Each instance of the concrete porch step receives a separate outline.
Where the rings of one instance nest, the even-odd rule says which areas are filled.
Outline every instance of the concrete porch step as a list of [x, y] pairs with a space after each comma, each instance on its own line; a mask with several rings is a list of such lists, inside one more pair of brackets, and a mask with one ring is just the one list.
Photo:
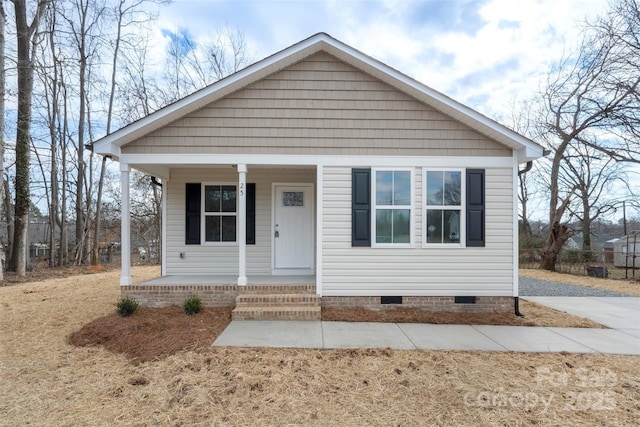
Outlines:
[[[321, 297], [314, 293], [307, 293], [310, 288], [298, 289], [276, 287], [272, 287], [273, 293], [240, 293], [236, 298], [236, 306], [232, 313], [232, 320], [321, 320]], [[286, 288], [289, 292], [284, 292]]]
[[310, 305], [300, 306], [287, 305], [285, 306], [236, 306], [232, 313], [232, 320], [300, 320], [317, 321], [321, 320], [321, 306], [308, 306]]
[[236, 299], [236, 307], [245, 307], [250, 306], [255, 307], [259, 307], [302, 306], [320, 306], [320, 297], [316, 294], [239, 294]]

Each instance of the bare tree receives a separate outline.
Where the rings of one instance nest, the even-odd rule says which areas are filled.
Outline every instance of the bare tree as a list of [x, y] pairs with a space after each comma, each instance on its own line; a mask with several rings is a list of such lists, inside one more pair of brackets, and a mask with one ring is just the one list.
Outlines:
[[[519, 213], [520, 233], [526, 238], [530, 238], [532, 234], [532, 230], [530, 224], [530, 219], [529, 204], [532, 193], [532, 187], [537, 186], [532, 177], [537, 176], [537, 167], [533, 162], [529, 162], [518, 174], [518, 198], [520, 205]], [[534, 107], [535, 103], [530, 100], [518, 102], [514, 100], [511, 110], [511, 116], [503, 118], [503, 122], [513, 130], [534, 140], [538, 140], [539, 136], [533, 118], [535, 115]]]
[[[4, 2], [0, 0], [0, 96], [0, 178], [0, 200], [4, 200], [4, 150], [5, 144], [4, 137], [5, 127], [4, 123], [5, 111], [5, 96], [4, 96], [6, 88], [5, 75], [5, 19]], [[4, 242], [0, 242], [0, 249], [2, 252], [2, 258], [4, 258], [6, 248]], [[0, 283], [3, 279], [4, 269], [0, 262]], [[7, 227], [4, 222], [1, 227]]]
[[181, 28], [174, 32], [168, 30], [164, 31], [165, 36], [169, 38], [165, 68], [165, 78], [172, 90], [168, 92], [166, 102], [172, 102], [200, 89], [235, 72], [248, 65], [251, 59], [243, 33], [238, 30], [225, 27], [199, 41], [195, 39], [187, 29]]
[[[144, 6], [154, 1], [150, 0], [117, 0], [116, 4], [113, 9], [109, 11], [116, 23], [116, 32], [113, 41], [113, 49], [111, 57], [111, 72], [109, 90], [109, 96], [106, 117], [106, 135], [111, 132], [115, 106], [115, 98], [117, 90], [117, 86], [118, 64], [121, 59], [121, 47], [123, 44], [130, 48], [135, 48], [135, 43], [139, 41], [139, 36], [132, 40], [129, 38], [125, 38], [123, 33], [126, 28], [131, 26], [135, 26], [139, 27], [156, 18], [144, 10]], [[99, 256], [101, 215], [103, 188], [105, 179], [107, 157], [103, 156], [101, 163], [97, 194], [93, 244], [91, 260], [91, 265], [98, 265]]]
[[32, 49], [37, 40], [35, 36], [41, 17], [44, 12], [47, 2], [46, 0], [39, 0], [35, 13], [30, 23], [28, 23], [26, 0], [12, 0], [14, 6], [16, 29], [18, 85], [18, 108], [16, 134], [16, 148], [15, 209], [14, 242], [10, 264], [10, 268], [23, 277], [26, 273], [26, 264], [28, 240], [28, 228], [30, 201], [29, 178], [30, 130], [31, 124], [31, 108], [33, 88], [33, 72]]
[[78, 62], [78, 100], [79, 108], [77, 120], [78, 124], [77, 129], [76, 157], [77, 167], [75, 204], [76, 222], [76, 246], [75, 263], [79, 264], [85, 259], [87, 241], [89, 214], [84, 206], [89, 195], [86, 186], [87, 173], [84, 155], [88, 111], [87, 104], [89, 97], [89, 74], [95, 58], [99, 55], [100, 29], [101, 20], [105, 10], [104, 3], [98, 3], [92, 0], [72, 0], [69, 12], [62, 17], [67, 21]]
[[[626, 124], [638, 114], [638, 87], [640, 76], [637, 65], [640, 61], [630, 62], [629, 57], [638, 58], [638, 51], [631, 48], [618, 33], [627, 29], [616, 24], [615, 10], [597, 26], [589, 26], [576, 55], [561, 62], [559, 66], [550, 73], [543, 97], [546, 113], [541, 126], [547, 132], [554, 154], [551, 162], [550, 177], [549, 225], [550, 229], [541, 254], [541, 269], [554, 270], [560, 250], [570, 236], [570, 231], [565, 221], [569, 206], [578, 188], [574, 186], [561, 192], [558, 184], [562, 168], [566, 164], [568, 150], [579, 143], [585, 145], [618, 161], [640, 162], [629, 136], [625, 132]], [[634, 26], [633, 32], [640, 25], [640, 21], [630, 21]]]
[[586, 256], [592, 249], [591, 244], [592, 224], [602, 216], [615, 210], [615, 206], [622, 200], [633, 194], [633, 190], [628, 184], [630, 176], [625, 169], [625, 165], [590, 147], [578, 144], [567, 150], [563, 169], [560, 175], [560, 181], [564, 182], [564, 187], [572, 187], [576, 189], [575, 201], [569, 204], [567, 208], [571, 216], [575, 217], [580, 223], [583, 239], [582, 248]]

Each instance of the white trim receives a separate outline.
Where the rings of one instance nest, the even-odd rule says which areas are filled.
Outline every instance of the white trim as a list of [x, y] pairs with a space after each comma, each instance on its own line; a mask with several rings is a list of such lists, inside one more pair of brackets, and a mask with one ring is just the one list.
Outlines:
[[[415, 248], [415, 168], [376, 167], [371, 169], [371, 247], [374, 248]], [[390, 206], [384, 205], [380, 205], [380, 209], [389, 210], [410, 210], [410, 227], [409, 231], [410, 235], [410, 243], [377, 243], [376, 226], [376, 219], [378, 206], [376, 200], [376, 183], [377, 179], [376, 174], [383, 171], [400, 172], [410, 172], [410, 203], [407, 205], [396, 205]]]
[[513, 201], [513, 237], [512, 241], [513, 247], [513, 297], [519, 297], [519, 233], [518, 210], [519, 205], [518, 192], [519, 185], [518, 178], [518, 171], [519, 173], [517, 154], [514, 152], [513, 161], [514, 166], [513, 169], [512, 191]]
[[238, 285], [243, 286], [247, 285], [246, 264], [246, 189], [247, 185], [246, 182], [247, 168], [245, 164], [237, 164], [238, 176], [238, 185], [236, 189], [237, 211], [237, 223], [236, 236], [239, 248]]
[[131, 267], [130, 217], [130, 168], [128, 164], [120, 162], [120, 169], [121, 203], [121, 271], [120, 286], [127, 286], [132, 284]]
[[322, 156], [306, 155], [245, 154], [123, 154], [120, 161], [128, 163], [133, 167], [146, 164], [170, 165], [175, 168], [192, 166], [231, 165], [239, 163], [250, 164], [255, 167], [273, 165], [317, 166], [321, 163], [325, 166], [376, 167], [406, 167], [410, 165], [418, 167], [431, 167], [506, 168], [513, 168], [513, 157], [486, 157], [476, 156], [472, 157], [446, 156], [370, 156], [344, 155], [326, 155]]
[[[301, 182], [294, 183], [272, 182], [271, 191], [271, 265], [272, 275], [294, 275], [298, 274], [305, 275], [309, 275], [314, 274], [314, 268], [306, 269], [277, 269], [275, 265], [275, 232], [276, 194], [275, 190], [277, 186], [298, 187], [303, 187], [310, 188], [313, 195], [314, 191], [314, 184]], [[312, 219], [311, 224], [311, 236], [312, 240], [315, 239], [315, 229], [314, 222]], [[312, 217], [315, 212], [314, 197], [310, 198]], [[310, 245], [314, 246], [315, 242], [313, 240]], [[313, 266], [316, 263], [312, 263]]]
[[162, 198], [161, 210], [162, 208], [161, 239], [161, 249], [162, 253], [161, 258], [161, 276], [166, 276], [167, 274], [166, 270], [167, 264], [167, 210], [168, 188], [168, 180], [163, 178], [162, 183], [162, 190], [161, 194]]
[[314, 270], [312, 269], [272, 269], [272, 275], [310, 275], [308, 276], [314, 275]]
[[[201, 211], [200, 209], [201, 222], [200, 226], [201, 230], [201, 246], [237, 246], [239, 241], [239, 237], [238, 233], [239, 223], [238, 217], [239, 213], [239, 207], [238, 182], [201, 182]], [[227, 212], [212, 212], [206, 213], [205, 208], [206, 201], [205, 188], [207, 186], [233, 186], [236, 190], [236, 209], [235, 213]], [[206, 216], [234, 216], [236, 219], [236, 241], [206, 241]]]
[[316, 210], [315, 214], [316, 218], [316, 269], [315, 267], [316, 275], [316, 294], [322, 296], [322, 288], [323, 256], [323, 191], [324, 184], [323, 179], [324, 172], [322, 163], [316, 167], [316, 190], [317, 194], [316, 199]]
[[[466, 168], [422, 168], [422, 187], [421, 192], [422, 200], [421, 204], [422, 222], [422, 247], [426, 249], [448, 249], [446, 248], [458, 249], [466, 247]], [[427, 204], [427, 177], [426, 179], [427, 172], [435, 172], [439, 172], [454, 171], [461, 172], [461, 193], [459, 243], [428, 243], [426, 233], [427, 209], [429, 208]], [[456, 208], [441, 206], [440, 209], [445, 210], [457, 210]], [[438, 209], [438, 206], [430, 206], [431, 209]]]

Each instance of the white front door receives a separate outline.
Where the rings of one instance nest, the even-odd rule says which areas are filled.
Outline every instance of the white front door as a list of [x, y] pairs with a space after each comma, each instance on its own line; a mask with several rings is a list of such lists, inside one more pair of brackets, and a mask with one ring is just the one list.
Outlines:
[[313, 274], [314, 260], [313, 203], [314, 193], [312, 184], [274, 184], [273, 199], [274, 212], [272, 228], [273, 234], [273, 260], [274, 274]]

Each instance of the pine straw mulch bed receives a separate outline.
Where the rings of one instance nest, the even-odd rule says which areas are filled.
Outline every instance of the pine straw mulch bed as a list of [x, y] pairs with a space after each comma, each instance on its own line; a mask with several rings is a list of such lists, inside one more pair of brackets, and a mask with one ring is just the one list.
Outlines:
[[[184, 350], [143, 363], [132, 363], [124, 354], [114, 354], [100, 346], [78, 347], [67, 344], [66, 337], [100, 316], [111, 316], [119, 296], [118, 271], [0, 287], [0, 426], [35, 425], [133, 425], [137, 426], [236, 425], [458, 425], [636, 425], [640, 408], [640, 357], [557, 353], [547, 354], [441, 351], [259, 349], [211, 348]], [[158, 268], [133, 268], [134, 281], [158, 276]], [[192, 323], [199, 323], [197, 317], [182, 315]]]
[[526, 316], [524, 318], [518, 317], [512, 312], [502, 313], [471, 313], [449, 312], [432, 312], [411, 308], [397, 308], [386, 310], [371, 310], [364, 308], [322, 308], [322, 319], [328, 321], [379, 322], [404, 323], [460, 324], [471, 325], [535, 326], [556, 327], [599, 328], [606, 328], [591, 320], [575, 316], [528, 301], [520, 300], [520, 312]]
[[[67, 343], [76, 346], [102, 346], [111, 352], [123, 354], [134, 363], [140, 363], [161, 359], [184, 350], [202, 351], [208, 349], [212, 343], [231, 321], [231, 312], [234, 307], [214, 308], [204, 308], [202, 312], [190, 316], [185, 314], [181, 307], [174, 306], [163, 308], [141, 307], [130, 317], [121, 317], [114, 312], [90, 322], [67, 337]], [[344, 309], [322, 308], [322, 319], [326, 321], [413, 323], [493, 325], [602, 328], [603, 326], [590, 320], [577, 317], [529, 302], [522, 301], [521, 309], [527, 313], [525, 318], [516, 317], [513, 313], [475, 313], [429, 312], [416, 309], [402, 308], [380, 311], [357, 308]]]
[[124, 354], [134, 363], [146, 362], [163, 358], [181, 351], [200, 350], [207, 349], [230, 322], [232, 307], [216, 308], [206, 308], [196, 315], [186, 315], [181, 307], [173, 306], [164, 308], [139, 307], [132, 316], [122, 317], [114, 313], [95, 319], [67, 337], [67, 343], [76, 346], [102, 346], [111, 352]]

